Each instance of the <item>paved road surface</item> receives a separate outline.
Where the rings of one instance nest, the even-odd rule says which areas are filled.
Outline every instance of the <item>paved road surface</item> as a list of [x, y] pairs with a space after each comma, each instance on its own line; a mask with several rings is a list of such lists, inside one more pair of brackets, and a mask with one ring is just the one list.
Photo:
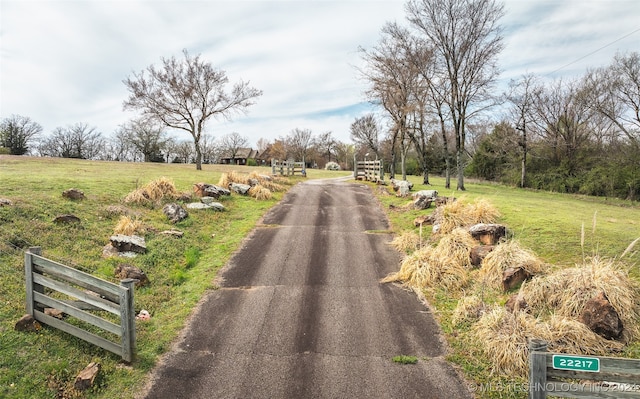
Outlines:
[[[293, 187], [280, 204], [271, 210], [222, 272], [221, 288], [212, 292], [203, 300], [175, 350], [166, 357], [154, 373], [154, 381], [144, 394], [146, 398], [396, 398], [470, 398], [471, 394], [443, 358], [443, 349], [436, 324], [428, 309], [416, 299], [415, 295], [391, 284], [380, 284], [379, 279], [398, 268], [400, 255], [387, 244], [393, 237], [385, 233], [389, 224], [366, 186], [335, 181], [311, 181]], [[416, 365], [403, 365], [392, 362], [393, 357], [401, 354], [416, 356], [420, 359]]]

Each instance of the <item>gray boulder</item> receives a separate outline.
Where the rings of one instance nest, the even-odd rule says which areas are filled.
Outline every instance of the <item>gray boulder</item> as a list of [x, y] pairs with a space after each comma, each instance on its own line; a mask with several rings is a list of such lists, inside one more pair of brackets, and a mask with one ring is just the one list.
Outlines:
[[184, 209], [177, 203], [171, 203], [164, 206], [163, 209], [164, 214], [167, 216], [172, 223], [177, 223], [187, 218], [189, 213]]
[[117, 234], [110, 237], [110, 241], [112, 246], [117, 249], [119, 253], [125, 252], [146, 253], [146, 243], [144, 238], [136, 235], [129, 236], [121, 234]]
[[251, 187], [250, 185], [235, 183], [231, 183], [230, 186], [230, 190], [236, 193], [243, 195], [247, 195], [248, 192]]

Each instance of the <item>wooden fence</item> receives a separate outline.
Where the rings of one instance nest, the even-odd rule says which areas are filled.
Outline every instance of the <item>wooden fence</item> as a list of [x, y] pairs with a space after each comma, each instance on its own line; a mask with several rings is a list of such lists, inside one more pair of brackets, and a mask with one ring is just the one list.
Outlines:
[[382, 160], [374, 160], [368, 161], [359, 161], [355, 162], [354, 177], [355, 179], [360, 180], [372, 181], [376, 182], [380, 181], [384, 181], [384, 173], [383, 164]]
[[[549, 393], [553, 397], [574, 398], [631, 398], [640, 399], [640, 360], [632, 359], [561, 354], [547, 352], [547, 342], [533, 339], [529, 344], [529, 399], [545, 399]], [[605, 384], [597, 384], [593, 381], [606, 382]]]
[[[95, 345], [119, 355], [127, 362], [131, 362], [135, 355], [135, 340], [134, 279], [121, 280], [120, 286], [45, 258], [41, 256], [41, 247], [32, 247], [25, 254], [26, 302], [27, 313], [40, 322], [59, 329]], [[82, 323], [73, 324], [44, 313], [45, 308], [56, 309]], [[120, 338], [119, 342], [115, 339], [111, 340], [86, 330], [75, 324], [91, 325]], [[105, 311], [115, 315], [112, 319], [119, 318], [119, 325], [89, 311]], [[71, 297], [76, 300], [62, 299]]]
[[284, 176], [286, 171], [286, 176], [293, 175], [297, 172], [302, 175], [306, 175], [304, 162], [285, 161], [281, 161], [272, 159], [271, 163], [272, 171], [273, 176], [277, 174]]

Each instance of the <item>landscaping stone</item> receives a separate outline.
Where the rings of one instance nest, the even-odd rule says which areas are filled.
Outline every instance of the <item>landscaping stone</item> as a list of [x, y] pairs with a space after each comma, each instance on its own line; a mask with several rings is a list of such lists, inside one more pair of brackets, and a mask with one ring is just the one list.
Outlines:
[[234, 183], [231, 183], [229, 189], [233, 192], [243, 195], [247, 195], [248, 192], [251, 187], [250, 185], [237, 183], [233, 182]]
[[140, 253], [146, 253], [146, 243], [144, 238], [136, 235], [129, 236], [121, 234], [118, 234], [110, 237], [111, 245], [118, 250], [119, 253], [129, 252]]
[[162, 210], [172, 223], [177, 223], [187, 218], [189, 213], [177, 203], [171, 203], [165, 205]]
[[470, 254], [471, 263], [474, 268], [480, 268], [481, 264], [484, 259], [495, 247], [492, 245], [483, 245], [474, 247], [471, 251]]
[[486, 245], [493, 245], [497, 244], [500, 239], [506, 236], [506, 227], [502, 225], [496, 224], [489, 224], [481, 223], [470, 227], [469, 232], [473, 238]]
[[32, 315], [28, 314], [25, 315], [15, 324], [14, 329], [15, 331], [26, 332], [36, 332], [42, 329], [41, 325], [38, 321], [34, 319]]
[[392, 179], [391, 182], [393, 190], [395, 191], [397, 196], [402, 197], [404, 197], [408, 196], [414, 184], [410, 182], [405, 180], [400, 180]]
[[519, 285], [526, 280], [532, 276], [526, 271], [522, 268], [519, 267], [515, 268], [511, 267], [506, 269], [503, 273], [502, 284], [503, 291], [506, 292], [515, 288]]
[[150, 283], [147, 275], [142, 270], [135, 266], [128, 264], [119, 264], [114, 271], [115, 277], [122, 280], [129, 278], [136, 280], [135, 285], [139, 287], [144, 286]]
[[623, 330], [623, 324], [617, 312], [609, 301], [604, 292], [601, 292], [593, 298], [587, 302], [580, 317], [580, 321], [589, 327], [590, 330], [607, 339], [614, 339], [619, 338]]
[[204, 202], [199, 202], [195, 203], [190, 203], [185, 206], [189, 209], [203, 210], [210, 209], [216, 211], [224, 211], [225, 209], [224, 205], [218, 202], [202, 203]]
[[81, 200], [85, 198], [85, 196], [83, 192], [77, 189], [73, 188], [66, 190], [62, 193], [63, 197], [68, 199], [75, 200]]
[[77, 375], [74, 384], [74, 389], [81, 391], [91, 388], [93, 385], [97, 376], [101, 369], [101, 365], [95, 362], [91, 362]]
[[161, 232], [158, 234], [171, 236], [179, 238], [183, 237], [184, 233], [184, 232], [177, 230], [166, 230]]
[[61, 215], [56, 217], [53, 221], [53, 222], [57, 224], [61, 224], [66, 223], [64, 224], [73, 223], [79, 223], [81, 222], [80, 218], [72, 214], [67, 214], [65, 215]]
[[427, 209], [431, 206], [432, 200], [432, 198], [424, 196], [420, 196], [416, 197], [413, 198], [415, 198], [413, 204], [414, 209], [417, 210], [422, 210]]
[[205, 183], [195, 183], [194, 186], [194, 191], [197, 196], [204, 197], [212, 197], [217, 199], [221, 196], [225, 195], [227, 196], [231, 194], [230, 190], [219, 186]]
[[510, 296], [505, 304], [505, 307], [509, 312], [514, 313], [518, 311], [528, 311], [528, 305], [525, 299], [519, 294], [514, 294]]

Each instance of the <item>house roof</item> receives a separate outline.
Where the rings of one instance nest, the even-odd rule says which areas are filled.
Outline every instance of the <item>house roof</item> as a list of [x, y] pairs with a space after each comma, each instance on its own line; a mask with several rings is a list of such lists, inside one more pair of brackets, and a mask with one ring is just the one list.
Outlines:
[[[235, 157], [233, 158], [238, 159], [255, 159], [259, 152], [250, 148], [240, 148], [236, 153]], [[230, 153], [228, 152], [224, 152], [221, 157], [223, 159], [231, 159], [232, 157]]]

